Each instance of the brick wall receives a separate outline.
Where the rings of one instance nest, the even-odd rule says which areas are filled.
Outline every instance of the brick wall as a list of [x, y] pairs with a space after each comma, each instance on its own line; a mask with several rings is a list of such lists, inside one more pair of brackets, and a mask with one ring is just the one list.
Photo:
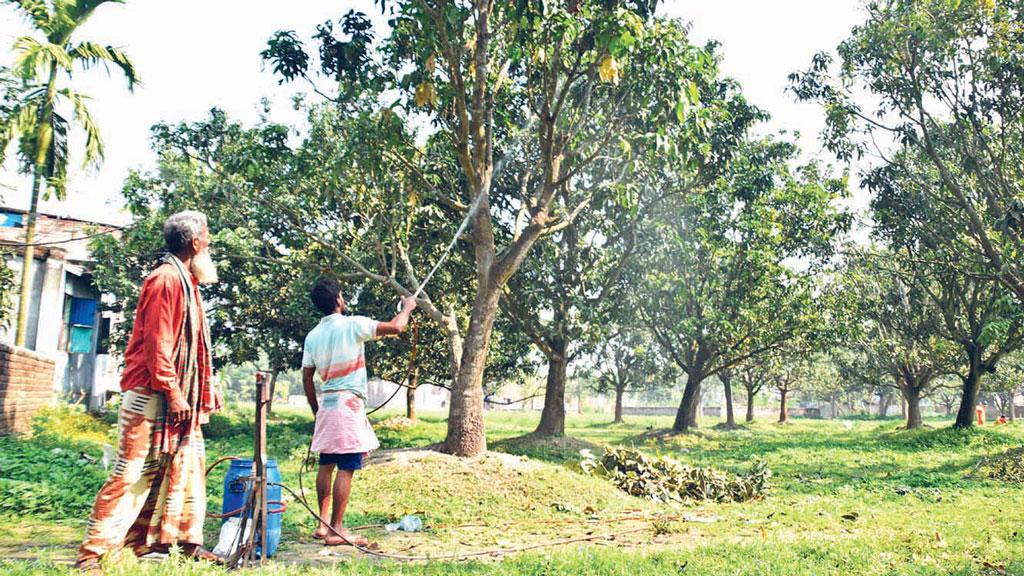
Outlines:
[[54, 383], [55, 361], [44, 355], [22, 348], [0, 343], [0, 434], [25, 431], [30, 428], [33, 415], [41, 408], [52, 404], [55, 398]]
[[669, 406], [661, 407], [637, 407], [623, 406], [623, 415], [629, 415], [652, 416], [673, 416], [677, 413], [677, 408]]

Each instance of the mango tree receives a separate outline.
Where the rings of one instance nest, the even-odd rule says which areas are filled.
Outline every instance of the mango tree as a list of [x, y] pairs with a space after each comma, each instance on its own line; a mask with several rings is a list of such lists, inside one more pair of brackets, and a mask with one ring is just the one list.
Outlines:
[[1024, 354], [1017, 352], [1003, 359], [1000, 363], [996, 371], [989, 376], [983, 389], [993, 398], [1001, 414], [1007, 416], [1010, 421], [1016, 420], [1016, 410], [1015, 399], [1024, 389]]
[[943, 327], [940, 312], [930, 299], [923, 286], [912, 279], [913, 270], [893, 253], [886, 251], [864, 251], [850, 254], [843, 281], [848, 292], [850, 306], [863, 321], [851, 338], [867, 360], [889, 375], [892, 386], [899, 390], [906, 405], [907, 429], [923, 426], [920, 409], [921, 398], [931, 395], [943, 382], [941, 376], [953, 373], [957, 363], [957, 347], [942, 336]]
[[[870, 171], [863, 182], [876, 194], [871, 204], [876, 222], [875, 235], [893, 246], [894, 252], [905, 265], [899, 270], [905, 280], [915, 283], [939, 314], [941, 335], [961, 350], [961, 361], [956, 373], [961, 377], [961, 398], [956, 421], [958, 427], [971, 427], [983, 376], [995, 371], [1001, 358], [1024, 345], [1024, 305], [984, 262], [965, 257], [951, 248], [970, 246], [973, 241], [969, 231], [955, 216], [956, 206], [936, 196], [934, 190], [942, 188], [941, 171], [920, 151], [913, 147], [907, 147], [892, 155], [887, 163]], [[949, 136], [941, 149], [949, 150], [957, 138], [949, 125], [941, 131]], [[965, 172], [962, 167], [952, 168], [957, 175]]]
[[768, 356], [764, 368], [764, 373], [771, 385], [779, 395], [779, 414], [777, 424], [789, 424], [789, 404], [792, 393], [803, 390], [808, 383], [812, 363], [808, 355], [809, 351], [798, 339], [788, 343]]
[[[114, 337], [115, 345], [125, 345], [132, 323], [140, 284], [163, 256], [162, 222], [171, 214], [186, 209], [197, 209], [207, 213], [215, 257], [219, 262], [220, 283], [201, 287], [209, 306], [208, 315], [215, 344], [215, 365], [268, 361], [268, 365], [259, 367], [275, 374], [300, 365], [302, 340], [309, 328], [313, 310], [306, 293], [313, 280], [323, 271], [307, 252], [287, 243], [279, 234], [279, 218], [265, 206], [254, 206], [248, 213], [239, 210], [235, 202], [226, 201], [230, 193], [223, 181], [209, 170], [207, 165], [182, 154], [166, 139], [171, 128], [158, 125], [152, 142], [160, 160], [157, 170], [151, 173], [132, 172], [121, 191], [133, 220], [120, 237], [98, 236], [90, 244], [97, 261], [94, 274], [98, 287], [115, 298], [108, 306], [126, 316]], [[208, 145], [210, 165], [227, 165], [251, 155], [272, 171], [282, 167], [288, 149], [281, 145], [288, 128], [271, 124], [250, 131], [232, 123], [217, 110], [192, 135]], [[251, 218], [258, 208], [267, 215], [261, 219]], [[210, 136], [216, 133], [232, 134], [216, 140]]]
[[[677, 192], [666, 202], [669, 207], [642, 236], [640, 252], [646, 256], [639, 262], [643, 289], [640, 308], [647, 326], [665, 357], [688, 376], [673, 428], [677, 432], [696, 427], [701, 386], [706, 379], [750, 359], [773, 351], [813, 329], [822, 317], [824, 303], [816, 298], [815, 272], [832, 252], [834, 239], [846, 229], [850, 219], [834, 202], [845, 193], [845, 179], [828, 177], [817, 165], [807, 165], [793, 171], [788, 167], [796, 152], [794, 145], [770, 139], [739, 142], [735, 158], [715, 168], [719, 175], [707, 184], [691, 187], [685, 171], [665, 171], [662, 187]], [[789, 264], [796, 257], [806, 262], [801, 269]]]
[[[217, 348], [214, 361], [219, 365], [267, 359], [272, 373], [299, 366], [303, 337], [316, 322], [317, 314], [308, 299], [308, 289], [319, 275], [332, 275], [343, 280], [363, 280], [363, 276], [341, 272], [348, 262], [337, 258], [337, 246], [324, 247], [298, 231], [287, 219], [304, 210], [320, 212], [331, 195], [313, 195], [305, 205], [290, 203], [296, 190], [319, 187], [338, 178], [331, 165], [319, 162], [320, 155], [351, 143], [337, 134], [348, 134], [335, 116], [311, 110], [307, 138], [295, 145], [288, 143], [289, 127], [265, 122], [246, 128], [215, 109], [207, 119], [190, 124], [154, 126], [153, 146], [161, 162], [155, 172], [131, 174], [122, 190], [134, 220], [119, 240], [99, 236], [92, 245], [98, 261], [94, 274], [100, 288], [116, 297], [111, 306], [125, 313], [130, 327], [139, 284], [163, 254], [160, 227], [167, 215], [185, 209], [200, 209], [208, 215], [216, 258], [220, 264], [221, 283], [201, 288], [210, 305], [209, 318]], [[369, 350], [378, 375], [397, 379], [406, 373], [409, 338], [387, 346], [388, 355]], [[447, 362], [438, 376], [434, 359], [448, 349], [445, 341], [428, 328], [423, 334], [424, 350], [417, 366], [432, 379], [447, 379]], [[390, 298], [378, 308], [371, 307], [376, 295], [357, 284], [344, 292], [354, 312], [385, 316], [393, 312]], [[348, 251], [371, 263], [378, 256], [369, 248], [360, 245]], [[266, 192], [267, 201], [251, 202], [254, 187]], [[123, 344], [127, 334], [123, 329], [115, 335], [115, 341]], [[351, 212], [346, 216], [355, 225], [361, 215]], [[320, 163], [318, 171], [309, 168]]]
[[744, 390], [746, 398], [746, 404], [745, 423], [752, 423], [755, 417], [754, 412], [756, 395], [763, 389], [767, 379], [765, 363], [766, 359], [763, 355], [758, 357], [751, 357], [735, 365], [731, 370], [732, 375], [739, 381]]
[[[629, 120], [639, 115], [662, 119], [661, 128], [646, 139], [652, 143], [673, 123], [689, 127], [666, 145], [674, 152], [695, 152], [704, 126], [696, 83], [710, 70], [710, 60], [684, 40], [681, 25], [655, 20], [651, 1], [582, 1], [563, 6], [552, 3], [433, 0], [408, 0], [381, 3], [390, 18], [390, 35], [380, 44], [381, 61], [372, 59], [365, 29], [348, 30], [351, 40], [334, 39], [328, 26], [319, 27], [321, 73], [346, 87], [330, 98], [346, 108], [354, 100], [350, 86], [384, 87], [401, 97], [393, 110], [406, 116], [426, 116], [432, 133], [459, 170], [441, 186], [421, 185], [435, 179], [425, 172], [417, 195], [420, 203], [437, 209], [445, 205], [456, 212], [452, 224], [467, 214], [471, 225], [464, 239], [473, 265], [466, 281], [473, 292], [465, 326], [459, 326], [459, 354], [453, 358], [453, 396], [444, 451], [463, 456], [479, 455], [486, 447], [483, 417], [484, 370], [501, 293], [539, 240], [571, 224], [590, 208], [593, 187], [569, 185], [590, 165], [611, 150], [630, 129]], [[310, 79], [309, 59], [300, 43], [286, 32], [275, 37], [277, 45], [268, 48], [267, 59], [284, 80]], [[532, 159], [518, 189], [506, 190], [492, 185], [501, 173], [500, 159], [518, 149]], [[399, 293], [417, 290], [416, 277], [400, 283], [393, 277], [383, 277]], [[620, 78], [640, 74], [646, 81], [627, 84], [647, 88], [642, 92], [620, 89]], [[514, 231], [507, 238], [495, 229], [499, 219]], [[391, 155], [400, 161], [418, 156], [415, 151]], [[453, 225], [433, 229], [450, 233]], [[565, 202], [554, 202], [563, 193]]]
[[649, 334], [640, 327], [630, 327], [607, 336], [597, 347], [592, 357], [593, 365], [591, 371], [595, 377], [594, 389], [599, 393], [610, 393], [614, 394], [613, 423], [623, 423], [624, 395], [628, 392], [636, 392], [664, 387], [673, 383], [678, 376], [673, 367], [660, 361], [655, 345], [650, 340]]
[[[904, 147], [909, 155], [932, 167], [934, 178], [920, 191], [941, 217], [920, 219], [916, 228], [961, 273], [976, 274], [980, 269], [1006, 287], [1024, 305], [1024, 200], [1021, 195], [1024, 167], [1019, 159], [1024, 155], [1024, 75], [1019, 71], [1024, 52], [1020, 26], [1024, 10], [1021, 2], [997, 2], [990, 0], [886, 0], [867, 4], [867, 18], [838, 46], [839, 70], [831, 71], [832, 55], [817, 54], [809, 70], [791, 76], [793, 89], [800, 99], [819, 102], [826, 110], [825, 144], [841, 158], [853, 158], [873, 149], [885, 163], [902, 164], [890, 148]], [[942, 233], [956, 228], [956, 235]], [[912, 220], [914, 212], [903, 213]]]

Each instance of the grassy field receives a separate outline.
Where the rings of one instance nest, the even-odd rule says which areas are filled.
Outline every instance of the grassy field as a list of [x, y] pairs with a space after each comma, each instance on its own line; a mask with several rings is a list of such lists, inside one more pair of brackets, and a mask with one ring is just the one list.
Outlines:
[[[536, 425], [536, 414], [489, 413], [488, 431], [492, 449], [515, 455], [493, 454], [473, 462], [420, 451], [386, 453], [358, 476], [348, 519], [388, 552], [410, 556], [439, 555], [540, 545], [586, 535], [610, 535], [600, 540], [464, 561], [401, 562], [354, 557], [337, 548], [328, 557], [308, 536], [314, 525], [295, 502], [285, 514], [285, 534], [279, 556], [265, 572], [271, 574], [974, 574], [1024, 574], [1024, 486], [988, 479], [975, 470], [981, 460], [1024, 445], [1024, 427], [1019, 424], [959, 432], [936, 420], [920, 431], [901, 431], [897, 420], [797, 421], [787, 427], [765, 422], [730, 432], [707, 427], [691, 435], [666, 435], [669, 418], [628, 418], [625, 425], [609, 425], [607, 415], [569, 415], [568, 440], [546, 445], [516, 439]], [[63, 572], [80, 539], [91, 498], [106, 473], [92, 461], [114, 434], [111, 424], [65, 408], [39, 420], [32, 440], [0, 439], [0, 559], [0, 573], [46, 574]], [[630, 497], [604, 480], [576, 472], [579, 448], [588, 444], [634, 446], [652, 454], [666, 454], [688, 463], [742, 474], [756, 458], [764, 458], [774, 473], [770, 495], [756, 502], [670, 507]], [[285, 483], [294, 487], [312, 424], [306, 414], [283, 411], [275, 415], [269, 429], [269, 454], [279, 462]], [[215, 420], [207, 431], [210, 460], [223, 454], [248, 454], [250, 412], [240, 409]], [[405, 428], [378, 427], [384, 449], [423, 447], [444, 437], [443, 415], [425, 414], [417, 425]], [[111, 574], [217, 574], [222, 570], [173, 557], [162, 563], [123, 558], [108, 567]], [[428, 529], [418, 534], [388, 533], [375, 526], [408, 513], [421, 514]], [[210, 476], [210, 508], [219, 510], [223, 468]], [[210, 520], [207, 534], [212, 541], [217, 525]]]

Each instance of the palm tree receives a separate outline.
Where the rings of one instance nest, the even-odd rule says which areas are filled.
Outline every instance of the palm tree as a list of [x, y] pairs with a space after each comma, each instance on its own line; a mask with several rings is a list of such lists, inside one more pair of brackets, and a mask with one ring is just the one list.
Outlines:
[[0, 154], [14, 139], [19, 141], [18, 149], [23, 168], [33, 174], [31, 201], [26, 228], [21, 288], [17, 321], [16, 344], [24, 346], [30, 295], [36, 221], [40, 196], [47, 198], [52, 192], [59, 200], [65, 197], [69, 130], [74, 122], [85, 134], [84, 166], [98, 165], [103, 157], [103, 145], [99, 131], [86, 106], [87, 96], [60, 84], [62, 80], [70, 81], [73, 71], [102, 65], [109, 70], [111, 65], [122, 70], [131, 92], [139, 79], [134, 65], [122, 49], [93, 42], [74, 40], [75, 33], [100, 5], [107, 3], [123, 3], [123, 0], [2, 0], [14, 5], [38, 34], [16, 38], [13, 47], [15, 57], [13, 70], [23, 83], [15, 114], [6, 122], [0, 120]]

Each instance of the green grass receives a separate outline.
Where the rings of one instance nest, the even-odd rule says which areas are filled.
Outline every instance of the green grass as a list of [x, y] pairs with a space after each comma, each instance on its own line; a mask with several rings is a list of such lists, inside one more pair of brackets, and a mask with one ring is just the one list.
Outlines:
[[[415, 555], [509, 547], [610, 530], [643, 529], [609, 541], [535, 550], [505, 558], [458, 562], [399, 562], [333, 558], [336, 564], [320, 562], [306, 536], [313, 526], [295, 503], [287, 512], [280, 560], [264, 571], [268, 574], [883, 574], [1024, 574], [1024, 486], [992, 480], [972, 472], [980, 460], [1024, 445], [1024, 427], [1019, 424], [956, 432], [941, 420], [930, 421], [931, 429], [902, 431], [898, 420], [854, 420], [848, 428], [835, 421], [798, 420], [787, 426], [759, 422], [735, 431], [714, 430], [712, 419], [694, 434], [665, 435], [670, 417], [635, 417], [620, 425], [609, 425], [605, 415], [568, 415], [567, 432], [573, 439], [551, 444], [524, 437], [536, 424], [538, 414], [489, 412], [488, 433], [491, 448], [517, 455], [464, 462], [438, 454], [405, 456], [369, 467], [357, 476], [349, 518], [351, 524], [375, 524], [409, 513], [421, 513], [430, 530], [419, 534], [388, 534], [376, 528], [366, 532], [386, 550]], [[667, 508], [626, 496], [601, 480], [573, 471], [578, 447], [604, 444], [629, 446], [736, 473], [747, 471], [755, 458], [764, 458], [774, 473], [770, 494], [763, 501]], [[109, 424], [71, 413], [50, 415], [31, 440], [0, 440], [0, 503], [5, 501], [10, 462], [29, 492], [34, 481], [48, 498], [67, 496], [66, 507], [74, 512], [91, 499], [94, 489], [67, 485], [71, 481], [50, 468], [71, 465], [51, 452], [55, 441], [96, 456], [111, 432]], [[31, 556], [40, 560], [0, 560], [0, 573], [41, 574], [62, 570], [56, 562], [71, 556], [83, 529], [85, 514], [74, 517], [26, 507], [7, 509], [0, 504], [0, 557]], [[294, 486], [312, 425], [305, 412], [283, 409], [274, 415], [268, 435], [269, 454], [277, 460], [285, 483]], [[207, 430], [210, 460], [222, 454], [248, 454], [250, 410], [241, 409], [216, 419]], [[444, 415], [427, 413], [411, 428], [377, 430], [384, 448], [424, 446], [444, 439]], [[221, 570], [174, 559], [156, 564], [125, 558], [111, 565], [111, 574], [217, 574]], [[673, 514], [686, 519], [676, 521], [601, 523], [625, 515]], [[210, 508], [218, 509], [224, 468], [210, 476]], [[74, 461], [81, 478], [103, 477], [99, 465]], [[217, 525], [210, 521], [208, 531], [211, 540]]]

